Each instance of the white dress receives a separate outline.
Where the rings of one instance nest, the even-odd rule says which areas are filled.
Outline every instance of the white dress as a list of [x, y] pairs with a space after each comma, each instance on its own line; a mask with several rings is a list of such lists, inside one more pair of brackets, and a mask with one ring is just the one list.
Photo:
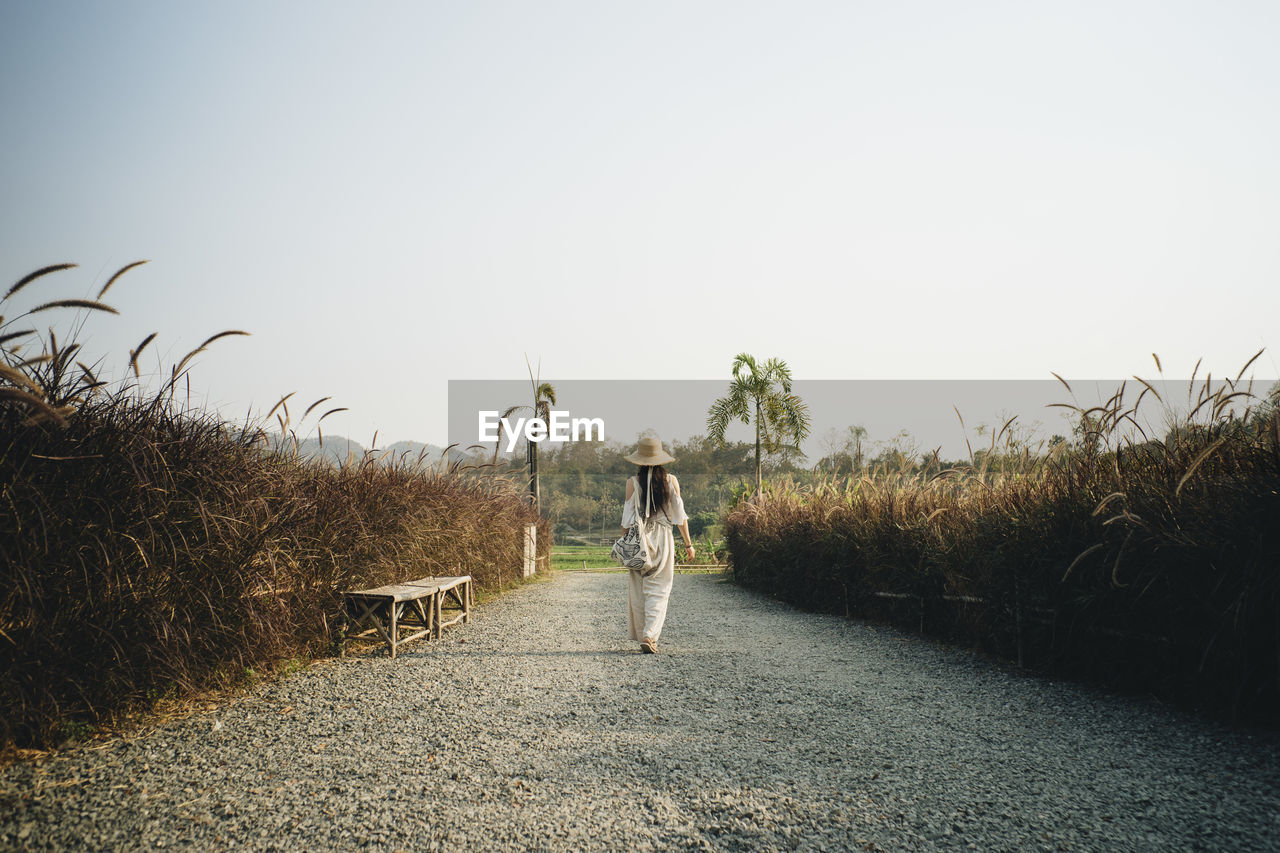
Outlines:
[[[646, 534], [649, 549], [658, 566], [657, 570], [645, 578], [639, 571], [629, 571], [628, 602], [630, 639], [639, 641], [646, 637], [657, 641], [662, 631], [674, 578], [675, 548], [673, 528], [688, 520], [676, 478], [668, 472], [669, 497], [665, 507], [655, 507], [650, 511], [648, 524], [641, 524], [641, 531]], [[627, 529], [645, 516], [645, 507], [637, 505], [641, 499], [639, 485], [632, 476], [632, 497], [624, 502], [621, 525]]]

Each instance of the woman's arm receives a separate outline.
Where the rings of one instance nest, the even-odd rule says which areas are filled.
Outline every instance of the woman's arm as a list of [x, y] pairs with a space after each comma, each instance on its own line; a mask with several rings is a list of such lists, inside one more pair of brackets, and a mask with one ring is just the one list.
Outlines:
[[[624, 517], [625, 515], [625, 508], [631, 500], [633, 492], [633, 481], [629, 478], [626, 483], [626, 492], [624, 502]], [[628, 531], [629, 527], [624, 525], [621, 528], [624, 534]]]
[[685, 514], [678, 479], [673, 475], [668, 475], [668, 480], [672, 487], [675, 503], [678, 508], [678, 515], [683, 518], [678, 525], [682, 535], [690, 561], [695, 557], [696, 552], [689, 532], [687, 515]]
[[685, 545], [690, 560], [694, 559], [696, 555], [696, 550], [692, 542], [688, 527], [688, 521], [684, 520], [679, 526]]

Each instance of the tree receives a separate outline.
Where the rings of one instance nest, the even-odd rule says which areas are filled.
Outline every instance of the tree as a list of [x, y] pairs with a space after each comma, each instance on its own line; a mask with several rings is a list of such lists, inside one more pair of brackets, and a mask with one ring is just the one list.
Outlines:
[[502, 444], [503, 424], [504, 420], [508, 418], [514, 413], [527, 408], [527, 407], [516, 405], [507, 408], [500, 416], [497, 428], [497, 439], [491, 461], [491, 470], [496, 474], [499, 452]]
[[[530, 365], [531, 384], [534, 390], [534, 402], [532, 406], [514, 405], [505, 410], [499, 420], [498, 433], [498, 443], [493, 454], [492, 464], [496, 465], [502, 434], [502, 419], [507, 418], [514, 413], [524, 411], [531, 412], [532, 416], [541, 419], [544, 425], [550, 422], [550, 406], [556, 405], [556, 391], [550, 383], [542, 382], [534, 376], [533, 370]], [[526, 440], [526, 462], [529, 468], [528, 481], [529, 494], [534, 507], [539, 508], [540, 498], [538, 463], [538, 442]]]
[[759, 494], [762, 487], [761, 451], [774, 453], [789, 447], [797, 452], [799, 444], [809, 434], [810, 422], [807, 406], [799, 397], [791, 393], [791, 371], [785, 362], [772, 358], [760, 365], [751, 355], [743, 353], [736, 356], [732, 365], [733, 379], [725, 396], [716, 400], [708, 411], [707, 426], [709, 437], [720, 446], [725, 445], [725, 431], [734, 419], [755, 427], [755, 493]]
[[1266, 418], [1280, 413], [1280, 381], [1274, 383], [1266, 393], [1262, 400], [1261, 404], [1255, 408], [1256, 415], [1261, 418]]
[[817, 464], [816, 469], [828, 471], [834, 475], [841, 476], [856, 475], [862, 468], [862, 449], [863, 441], [867, 434], [866, 428], [860, 425], [851, 425], [842, 433], [834, 428], [829, 429], [821, 441], [821, 446], [825, 452], [824, 456]]
[[[556, 393], [554, 388], [550, 383], [534, 381], [534, 415], [545, 424], [549, 423], [550, 417], [550, 406], [556, 405]], [[527, 441], [527, 458], [529, 466], [529, 490], [535, 509], [539, 507], [540, 497], [538, 466], [538, 441]]]

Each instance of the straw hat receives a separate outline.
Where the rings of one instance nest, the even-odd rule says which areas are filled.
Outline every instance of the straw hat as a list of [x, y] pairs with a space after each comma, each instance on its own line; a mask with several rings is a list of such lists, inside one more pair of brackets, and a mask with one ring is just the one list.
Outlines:
[[659, 438], [647, 436], [639, 439], [637, 450], [633, 453], [623, 457], [628, 461], [638, 465], [647, 466], [664, 465], [675, 461], [675, 458], [666, 453]]

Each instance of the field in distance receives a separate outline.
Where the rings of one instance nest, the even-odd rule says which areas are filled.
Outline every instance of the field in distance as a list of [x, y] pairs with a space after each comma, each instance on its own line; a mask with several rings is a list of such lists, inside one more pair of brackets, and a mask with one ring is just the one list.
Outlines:
[[551, 555], [551, 569], [556, 570], [563, 570], [582, 569], [585, 563], [585, 568], [619, 568], [610, 556], [611, 546], [603, 545], [557, 545], [553, 547]]
[[[551, 569], [558, 570], [609, 569], [622, 570], [610, 557], [611, 545], [556, 545], [551, 552]], [[710, 571], [719, 571], [723, 569], [723, 555], [718, 563], [709, 561], [706, 547], [700, 544], [698, 560], [692, 564], [686, 563], [683, 546], [677, 541], [677, 557], [676, 568], [677, 572], [687, 571], [695, 573]]]

